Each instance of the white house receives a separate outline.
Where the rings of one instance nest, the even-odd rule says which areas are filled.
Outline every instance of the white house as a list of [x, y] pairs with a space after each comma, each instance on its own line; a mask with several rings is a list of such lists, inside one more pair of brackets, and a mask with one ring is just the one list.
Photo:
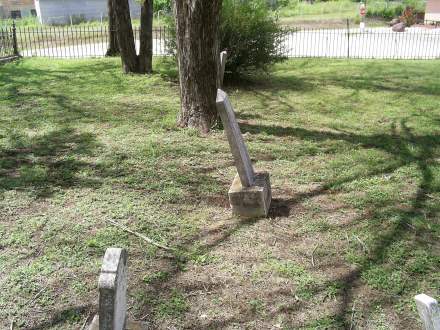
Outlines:
[[[77, 23], [85, 21], [98, 20], [108, 17], [107, 0], [35, 0], [35, 8], [41, 24], [64, 24]], [[140, 18], [141, 7], [135, 0], [129, 0], [131, 14], [132, 18]]]
[[33, 0], [0, 0], [0, 18], [8, 18], [19, 19], [23, 17], [30, 16], [36, 16], [36, 13]]
[[430, 23], [440, 22], [440, 0], [428, 0], [427, 2], [425, 14], [425, 22]]

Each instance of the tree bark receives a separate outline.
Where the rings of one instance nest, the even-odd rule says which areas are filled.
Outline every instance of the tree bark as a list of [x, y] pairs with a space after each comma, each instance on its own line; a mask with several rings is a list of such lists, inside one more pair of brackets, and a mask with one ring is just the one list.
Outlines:
[[114, 1], [116, 0], [109, 0], [107, 1], [108, 7], [108, 14], [109, 24], [108, 28], [109, 38], [109, 46], [106, 53], [106, 56], [115, 56], [119, 54], [119, 46], [117, 34], [117, 28], [116, 13], [114, 7]]
[[135, 44], [128, 0], [114, 0], [114, 7], [116, 15], [117, 25], [117, 33], [123, 69], [125, 73], [138, 73], [138, 58], [136, 52]]
[[178, 122], [179, 126], [196, 128], [205, 133], [209, 131], [217, 119], [216, 99], [219, 63], [219, 44], [218, 40], [219, 20], [222, 0], [178, 0], [173, 2], [176, 24], [177, 54], [179, 71], [181, 102], [181, 110]]
[[141, 10], [141, 17], [140, 40], [139, 65], [139, 73], [152, 73], [153, 42], [153, 0], [143, 0]]

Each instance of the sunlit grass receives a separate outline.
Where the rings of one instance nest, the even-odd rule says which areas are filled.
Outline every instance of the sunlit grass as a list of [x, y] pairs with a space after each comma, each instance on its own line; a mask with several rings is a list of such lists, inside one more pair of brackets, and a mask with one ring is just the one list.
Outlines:
[[[96, 310], [96, 282], [103, 253], [108, 246], [127, 247], [130, 257], [129, 304], [132, 315], [138, 319], [147, 315], [156, 327], [212, 328], [230, 322], [243, 327], [269, 328], [275, 323], [287, 328], [344, 328], [354, 323], [360, 328], [415, 328], [419, 326], [411, 297], [422, 292], [435, 296], [439, 293], [440, 183], [440, 67], [438, 61], [386, 61], [292, 60], [275, 66], [269, 75], [264, 74], [233, 82], [227, 79], [226, 89], [231, 99], [256, 168], [271, 171], [274, 200], [269, 219], [245, 222], [231, 217], [226, 193], [236, 172], [224, 133], [215, 129], [207, 136], [175, 126], [180, 106], [176, 66], [169, 60], [156, 59], [153, 76], [122, 75], [119, 59], [65, 60], [26, 59], [0, 67], [0, 270], [0, 327], [8, 328], [12, 319], [22, 328], [78, 329], [90, 311]], [[110, 225], [107, 220], [117, 221], [178, 251], [174, 257], [166, 256], [159, 250]]]

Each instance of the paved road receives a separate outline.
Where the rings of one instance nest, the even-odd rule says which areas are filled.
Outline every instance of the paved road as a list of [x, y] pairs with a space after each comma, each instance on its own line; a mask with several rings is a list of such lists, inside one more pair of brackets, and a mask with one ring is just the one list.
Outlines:
[[[305, 30], [290, 33], [283, 38], [283, 52], [289, 57], [315, 57], [346, 58], [385, 59], [393, 58], [406, 59], [433, 59], [440, 58], [440, 29], [409, 28], [405, 33], [392, 32], [390, 28], [371, 28], [362, 32], [358, 29], [351, 29], [349, 34], [346, 29], [320, 30]], [[91, 43], [69, 46], [63, 46], [22, 51], [21, 54], [26, 57], [34, 56], [62, 58], [75, 58], [98, 57], [104, 56], [107, 48], [106, 43]], [[153, 39], [153, 54], [157, 56], [168, 54], [164, 40]], [[139, 49], [139, 40], [136, 47]]]

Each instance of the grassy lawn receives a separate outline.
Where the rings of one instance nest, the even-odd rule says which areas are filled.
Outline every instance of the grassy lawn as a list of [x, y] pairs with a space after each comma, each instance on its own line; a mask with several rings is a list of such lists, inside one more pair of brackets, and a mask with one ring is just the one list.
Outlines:
[[[207, 136], [174, 127], [179, 105], [175, 66], [159, 59], [153, 76], [123, 76], [117, 59], [65, 61], [30, 59], [0, 66], [0, 300], [0, 328], [8, 328], [12, 319], [18, 327], [29, 329], [78, 329], [97, 309], [97, 279], [104, 250], [109, 246], [126, 247], [129, 253], [129, 313], [132, 318], [149, 320], [154, 328], [225, 329], [333, 329], [350, 328], [387, 329], [417, 329], [420, 325], [412, 297], [422, 292], [438, 298], [440, 294], [440, 107], [440, 62], [296, 60], [276, 66], [270, 76], [257, 77], [227, 86], [256, 168], [271, 171], [274, 200], [269, 219], [242, 221], [231, 216], [226, 193], [236, 171], [223, 133], [217, 129]], [[110, 219], [177, 249], [176, 255], [169, 255], [110, 225]]]
[[[307, 2], [300, 2], [296, 0], [290, 0], [289, 4], [279, 10], [280, 24], [288, 26], [300, 26], [314, 28], [343, 28], [348, 18], [352, 24], [359, 24], [361, 18], [359, 12], [359, 2], [354, 2], [350, 0], [345, 0], [322, 2], [316, 2], [312, 4]], [[399, 16], [403, 10], [404, 6], [401, 1], [371, 0], [367, 1], [368, 11], [373, 17], [368, 17], [366, 20], [367, 25], [371, 27], [380, 26], [386, 26], [390, 18], [385, 19], [384, 16], [388, 15], [397, 11]], [[416, 0], [412, 3], [418, 11], [423, 11], [426, 3], [422, 0]]]

